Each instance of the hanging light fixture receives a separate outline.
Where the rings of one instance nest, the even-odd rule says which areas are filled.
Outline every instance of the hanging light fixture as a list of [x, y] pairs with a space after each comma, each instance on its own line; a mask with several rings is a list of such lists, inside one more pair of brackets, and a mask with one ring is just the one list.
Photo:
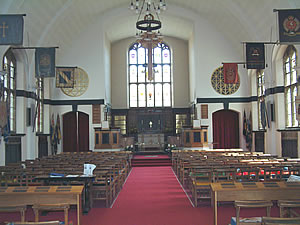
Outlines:
[[137, 31], [136, 34], [137, 42], [141, 44], [144, 48], [148, 49], [148, 75], [147, 77], [149, 81], [153, 81], [153, 76], [154, 70], [152, 60], [152, 49], [156, 47], [158, 43], [162, 43], [162, 36], [160, 32], [162, 25], [159, 16], [161, 9], [166, 11], [166, 4], [165, 0], [135, 0], [135, 2], [131, 0], [130, 9], [135, 11], [139, 15], [136, 23], [136, 27]]

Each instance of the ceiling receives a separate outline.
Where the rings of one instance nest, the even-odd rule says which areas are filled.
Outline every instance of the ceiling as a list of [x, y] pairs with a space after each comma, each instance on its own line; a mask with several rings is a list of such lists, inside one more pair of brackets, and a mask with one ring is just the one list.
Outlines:
[[[31, 46], [56, 45], [54, 46], [67, 45], [75, 37], [88, 29], [92, 25], [100, 22], [106, 33], [108, 39], [112, 42], [135, 35], [135, 23], [137, 18], [136, 14], [128, 9], [130, 0], [0, 0], [0, 14], [26, 14], [25, 21], [24, 46]], [[276, 14], [272, 9], [300, 8], [300, 0], [183, 0], [166, 0], [168, 9], [161, 14], [162, 26], [162, 34], [179, 38], [189, 40], [193, 34], [195, 23], [201, 20], [205, 21], [234, 43], [239, 43], [243, 41], [276, 41], [276, 27], [272, 26], [276, 23]]]

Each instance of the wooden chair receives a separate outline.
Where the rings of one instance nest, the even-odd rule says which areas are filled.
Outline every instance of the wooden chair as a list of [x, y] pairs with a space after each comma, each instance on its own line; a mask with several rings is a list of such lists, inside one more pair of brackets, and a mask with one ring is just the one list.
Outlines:
[[65, 224], [68, 224], [68, 211], [70, 207], [70, 205], [68, 204], [36, 204], [32, 206], [35, 216], [35, 222], [39, 222], [39, 212], [42, 211], [59, 211], [63, 210], [64, 212], [64, 216]]
[[300, 224], [300, 217], [289, 218], [285, 218], [269, 217], [262, 217], [262, 225], [296, 225]]
[[280, 209], [280, 216], [281, 218], [288, 217], [300, 217], [300, 215], [298, 213], [291, 209], [292, 208], [300, 208], [300, 200], [278, 200], [277, 204]]
[[106, 206], [107, 208], [111, 204], [113, 196], [113, 188], [114, 184], [112, 184], [109, 173], [109, 171], [98, 171], [94, 172], [96, 177], [91, 187], [91, 194], [92, 206], [95, 200], [105, 200]]
[[60, 222], [58, 221], [46, 221], [44, 222], [18, 222], [6, 223], [6, 225], [60, 225]]
[[24, 222], [25, 222], [25, 214], [27, 207], [26, 205], [6, 205], [8, 206], [4, 206], [0, 207], [0, 212], [20, 212], [21, 216], [21, 221]]
[[266, 208], [266, 213], [269, 218], [270, 214], [270, 211], [273, 204], [271, 201], [257, 200], [237, 200], [235, 201], [236, 215], [236, 224], [239, 225], [250, 224], [248, 223], [241, 223], [240, 220], [240, 209], [243, 208]]
[[199, 206], [198, 205], [198, 200], [202, 200], [202, 201], [211, 199], [210, 184], [212, 181], [212, 170], [210, 169], [201, 169], [197, 168], [199, 169], [195, 169], [190, 173], [189, 177], [190, 189], [192, 193], [193, 198], [195, 207]]

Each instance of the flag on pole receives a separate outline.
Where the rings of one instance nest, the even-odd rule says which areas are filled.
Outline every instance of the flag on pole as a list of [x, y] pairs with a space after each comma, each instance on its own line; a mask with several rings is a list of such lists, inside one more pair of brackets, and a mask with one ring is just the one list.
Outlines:
[[223, 69], [224, 83], [229, 84], [236, 84], [238, 81], [238, 67], [237, 63], [223, 63]]
[[264, 43], [246, 43], [246, 61], [247, 69], [264, 69], [265, 67], [265, 50]]
[[22, 45], [23, 43], [23, 26], [24, 22], [23, 17], [25, 15], [0, 15], [0, 45]]
[[247, 120], [247, 125], [246, 140], [246, 146], [249, 151], [251, 151], [252, 147], [252, 114], [250, 110], [249, 118]]
[[55, 48], [53, 47], [51, 48], [36, 48], [35, 53], [35, 69], [36, 77], [55, 77]]
[[282, 43], [300, 43], [300, 9], [293, 9], [289, 10], [278, 10], [278, 15], [279, 37], [279, 41]]
[[60, 118], [58, 114], [57, 113], [56, 128], [56, 133], [57, 139], [57, 143], [60, 144], [61, 137], [60, 122]]
[[243, 122], [243, 135], [246, 136], [247, 130], [247, 122], [245, 110], [244, 109]]

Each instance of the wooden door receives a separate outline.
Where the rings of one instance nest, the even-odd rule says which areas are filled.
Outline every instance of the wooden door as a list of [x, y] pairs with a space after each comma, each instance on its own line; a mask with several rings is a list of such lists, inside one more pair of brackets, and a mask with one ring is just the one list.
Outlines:
[[88, 151], [89, 149], [89, 117], [87, 114], [80, 112], [70, 112], [63, 115], [63, 152], [73, 152]]
[[85, 151], [89, 151], [89, 115], [81, 112], [78, 112], [78, 141], [79, 151], [83, 152]]
[[239, 148], [239, 114], [236, 112], [229, 110], [221, 110], [214, 113], [213, 114], [213, 138], [214, 148], [226, 148], [224, 149], [233, 148]]

